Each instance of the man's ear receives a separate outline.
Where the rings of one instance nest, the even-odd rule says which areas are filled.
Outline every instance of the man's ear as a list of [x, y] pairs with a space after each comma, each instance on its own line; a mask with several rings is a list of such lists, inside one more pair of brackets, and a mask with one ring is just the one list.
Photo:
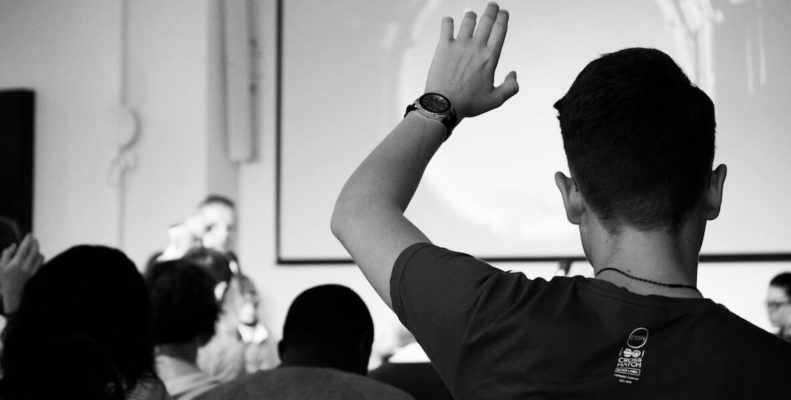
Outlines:
[[721, 164], [712, 173], [706, 189], [704, 201], [704, 217], [708, 220], [712, 220], [718, 217], [721, 208], [724, 183], [727, 173], [727, 165]]
[[561, 172], [556, 172], [554, 178], [563, 200], [565, 210], [568, 221], [573, 224], [579, 225], [581, 220], [581, 216], [584, 211], [584, 206], [582, 197], [573, 178], [570, 178]]

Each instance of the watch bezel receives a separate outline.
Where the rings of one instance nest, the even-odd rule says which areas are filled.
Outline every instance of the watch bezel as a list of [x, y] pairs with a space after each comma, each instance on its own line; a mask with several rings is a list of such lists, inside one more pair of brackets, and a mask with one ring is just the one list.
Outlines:
[[[426, 93], [419, 97], [418, 102], [423, 109], [432, 113], [439, 114], [448, 114], [452, 107], [450, 102], [448, 98], [443, 95], [437, 93], [429, 92], [431, 93]], [[440, 109], [433, 107], [436, 105], [441, 105]]]

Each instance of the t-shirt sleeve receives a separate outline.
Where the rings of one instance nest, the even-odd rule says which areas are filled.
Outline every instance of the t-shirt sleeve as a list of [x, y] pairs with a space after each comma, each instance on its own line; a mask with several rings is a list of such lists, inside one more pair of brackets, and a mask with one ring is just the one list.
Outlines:
[[412, 332], [452, 391], [466, 349], [474, 339], [475, 334], [483, 331], [503, 314], [503, 309], [522, 289], [529, 282], [523, 274], [505, 272], [469, 255], [452, 251], [427, 243], [419, 243], [406, 248], [396, 260], [391, 277], [390, 286], [393, 309], [403, 324]]

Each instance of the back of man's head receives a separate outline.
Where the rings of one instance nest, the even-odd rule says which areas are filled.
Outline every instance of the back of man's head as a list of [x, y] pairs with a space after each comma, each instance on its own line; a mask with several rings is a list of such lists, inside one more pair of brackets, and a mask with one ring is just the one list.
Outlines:
[[218, 302], [222, 303], [233, 278], [233, 273], [230, 267], [230, 259], [228, 255], [219, 251], [203, 247], [197, 247], [188, 251], [181, 259], [200, 267], [209, 273], [215, 282], [215, 295]]
[[782, 289], [787, 297], [791, 300], [791, 272], [783, 272], [773, 277], [770, 282], [770, 286], [773, 286]]
[[156, 345], [194, 343], [198, 345], [205, 344], [214, 334], [215, 324], [219, 314], [219, 308], [214, 292], [216, 282], [208, 272], [187, 260], [182, 259], [155, 264], [147, 273], [146, 278], [152, 306], [152, 330]]
[[566, 95], [555, 103], [571, 174], [586, 201], [610, 233], [614, 233], [624, 224], [643, 230], [676, 229], [701, 200], [709, 178], [713, 161], [715, 124], [713, 103], [705, 93], [695, 86], [669, 56], [655, 49], [631, 48], [605, 55], [588, 64], [577, 77]]
[[365, 375], [372, 345], [374, 328], [371, 316], [367, 307], [361, 298], [352, 290], [344, 286], [331, 284], [314, 287], [303, 292], [292, 303], [288, 311], [283, 329], [283, 338], [279, 345], [280, 356], [285, 366], [307, 366], [336, 368], [345, 371]]

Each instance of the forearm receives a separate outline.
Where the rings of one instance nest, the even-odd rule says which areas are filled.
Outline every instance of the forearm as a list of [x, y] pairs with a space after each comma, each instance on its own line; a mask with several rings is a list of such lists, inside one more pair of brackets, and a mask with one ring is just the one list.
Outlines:
[[335, 205], [331, 223], [332, 232], [349, 252], [366, 277], [387, 305], [391, 306], [389, 278], [396, 259], [401, 250], [416, 242], [429, 242], [428, 238], [402, 215], [412, 197], [428, 163], [446, 137], [446, 131], [442, 124], [412, 112], [403, 119], [397, 126], [358, 167], [345, 184]]
[[416, 112], [409, 113], [359, 166], [345, 184], [338, 199], [338, 206], [346, 205], [359, 209], [368, 207], [402, 213], [406, 208], [414, 194], [427, 165], [443, 141], [446, 135], [444, 126], [438, 122], [421, 116]]
[[426, 103], [433, 106], [439, 104], [445, 106], [436, 111], [423, 108], [409, 113], [369, 156], [362, 163], [346, 182], [335, 205], [331, 223], [332, 230], [385, 302], [391, 306], [389, 282], [395, 261], [405, 248], [415, 243], [429, 242], [428, 238], [403, 215], [413, 196], [427, 165], [448, 134], [446, 126], [432, 117], [445, 115], [441, 119], [451, 126], [454, 113], [459, 120], [481, 114], [499, 106], [518, 91], [515, 73], [510, 72], [501, 86], [493, 87], [493, 76], [507, 28], [508, 14], [493, 3], [489, 3], [478, 30], [476, 30], [476, 15], [470, 11], [464, 16], [457, 38], [453, 37], [453, 20], [447, 17], [442, 21], [440, 37], [426, 84], [426, 93], [444, 99], [438, 103]]

